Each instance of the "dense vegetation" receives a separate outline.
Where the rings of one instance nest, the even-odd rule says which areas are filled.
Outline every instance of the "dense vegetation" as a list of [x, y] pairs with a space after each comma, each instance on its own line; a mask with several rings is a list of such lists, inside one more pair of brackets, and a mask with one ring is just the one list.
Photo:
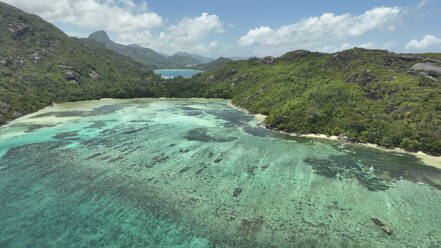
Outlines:
[[413, 152], [420, 150], [436, 155], [441, 155], [441, 62], [439, 54], [402, 55], [380, 50], [369, 50], [357, 48], [333, 54], [315, 53], [305, 51], [294, 51], [276, 59], [271, 57], [234, 62], [214, 71], [195, 76], [192, 80], [195, 84], [205, 82], [208, 86], [199, 88], [198, 96], [232, 98], [233, 102], [254, 112], [268, 115], [266, 122], [268, 126], [290, 132], [323, 133], [321, 134], [347, 136], [349, 140], [373, 143], [388, 147], [401, 147]]
[[37, 110], [55, 101], [69, 101], [93, 99], [104, 97], [130, 97], [147, 95], [150, 88], [150, 83], [160, 81], [159, 76], [155, 75], [152, 71], [128, 58], [117, 54], [106, 48], [100, 43], [87, 39], [78, 39], [70, 38], [53, 26], [37, 16], [27, 14], [15, 8], [0, 2], [0, 124], [6, 121]]
[[154, 51], [154, 50], [135, 45], [128, 45], [128, 46], [119, 44], [112, 41], [110, 39], [105, 31], [97, 31], [89, 36], [89, 38], [105, 44], [106, 47], [112, 50], [121, 55], [129, 57], [138, 62], [148, 67], [153, 69], [166, 68], [185, 68], [191, 65], [195, 65], [203, 63], [202, 61], [203, 57], [198, 58], [197, 56], [185, 53], [179, 53], [172, 56], [168, 56]]
[[402, 55], [380, 50], [369, 50], [357, 48], [332, 54], [303, 51], [294, 51], [277, 58], [268, 57], [261, 59], [253, 58], [248, 60], [231, 62], [219, 68], [195, 76], [191, 79], [177, 78], [169, 80], [162, 80], [146, 67], [111, 51], [102, 44], [90, 39], [78, 39], [70, 38], [37, 16], [29, 15], [0, 2], [0, 124], [22, 115], [39, 109], [55, 101], [70, 101], [112, 97], [122, 98], [135, 97], [211, 97], [232, 98], [233, 102], [254, 112], [268, 115], [266, 122], [268, 126], [292, 132], [322, 133], [329, 135], [340, 135], [354, 141], [374, 143], [388, 147], [401, 147], [411, 151], [422, 151], [435, 155], [441, 155], [441, 54]]

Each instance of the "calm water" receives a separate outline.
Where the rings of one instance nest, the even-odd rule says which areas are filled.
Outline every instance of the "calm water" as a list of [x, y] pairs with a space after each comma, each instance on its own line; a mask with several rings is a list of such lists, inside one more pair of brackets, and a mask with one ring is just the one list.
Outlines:
[[[284, 136], [256, 127], [257, 120], [219, 100], [108, 100], [63, 104], [49, 108], [0, 128], [0, 247], [441, 247], [441, 171], [435, 168], [426, 166], [414, 157], [331, 141]], [[378, 217], [395, 232], [389, 236], [371, 221], [370, 217]]]
[[155, 70], [155, 73], [162, 76], [162, 78], [167, 79], [176, 77], [181, 76], [185, 78], [190, 78], [195, 75], [199, 73], [204, 72], [199, 70], [181, 69], [158, 69], [160, 70]]

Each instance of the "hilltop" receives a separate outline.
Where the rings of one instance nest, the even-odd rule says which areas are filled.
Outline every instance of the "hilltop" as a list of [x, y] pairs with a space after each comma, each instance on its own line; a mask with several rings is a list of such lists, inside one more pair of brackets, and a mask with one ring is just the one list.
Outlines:
[[[56, 101], [71, 101], [95, 99], [106, 97], [122, 98], [137, 97], [187, 97], [230, 98], [236, 104], [256, 113], [269, 115], [264, 124], [270, 128], [289, 132], [339, 135], [343, 140], [377, 144], [388, 147], [400, 147], [410, 151], [422, 151], [434, 155], [441, 155], [441, 54], [397, 54], [382, 50], [372, 50], [357, 48], [330, 54], [302, 50], [290, 52], [278, 58], [268, 57], [236, 61], [219, 60], [227, 63], [190, 79], [179, 78], [163, 80], [148, 68], [126, 56], [122, 56], [107, 48], [104, 44], [91, 39], [77, 39], [69, 37], [55, 27], [36, 16], [28, 14], [0, 2], [0, 124], [28, 113], [35, 111]], [[99, 32], [94, 38], [106, 42], [110, 39]]]
[[157, 52], [149, 48], [145, 48], [137, 45], [123, 45], [112, 41], [104, 30], [102, 30], [91, 34], [89, 38], [105, 44], [106, 47], [112, 50], [121, 55], [129, 57], [138, 62], [148, 67], [153, 69], [164, 68], [185, 68], [190, 65], [196, 65], [205, 62], [207, 58], [200, 56], [190, 54], [186, 53], [178, 53], [172, 56], [168, 56]]
[[50, 104], [55, 101], [72, 101], [94, 99], [105, 97], [117, 97], [121, 98], [147, 95], [151, 83], [160, 81], [159, 77], [146, 67], [128, 58], [117, 54], [108, 49], [102, 44], [89, 39], [77, 39], [69, 37], [54, 26], [37, 16], [26, 13], [16, 8], [0, 2], [0, 124], [23, 115], [37, 110]]
[[288, 53], [278, 58], [266, 57], [262, 59], [254, 58], [244, 61], [232, 62], [216, 70], [198, 75], [191, 79], [194, 83], [205, 83], [206, 87], [199, 90], [199, 96], [232, 98], [234, 103], [248, 109], [253, 112], [269, 115], [265, 122], [268, 127], [289, 132], [306, 133], [317, 133], [329, 135], [340, 135], [344, 140], [378, 144], [387, 147], [400, 147], [410, 151], [422, 151], [435, 155], [441, 155], [441, 54], [396, 54], [383, 50], [372, 50], [356, 48], [330, 54], [300, 50]]

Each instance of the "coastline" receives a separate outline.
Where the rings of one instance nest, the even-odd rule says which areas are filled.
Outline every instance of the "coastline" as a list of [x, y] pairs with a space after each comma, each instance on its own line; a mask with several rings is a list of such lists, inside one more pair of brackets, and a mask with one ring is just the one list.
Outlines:
[[441, 170], [441, 156], [433, 156], [420, 151], [416, 152], [408, 152], [401, 148], [388, 148], [380, 146], [376, 144], [355, 142], [350, 142], [342, 140], [336, 136], [330, 136], [323, 134], [300, 134], [291, 132], [287, 132], [279, 130], [275, 130], [266, 126], [261, 124], [268, 116], [258, 113], [254, 113], [243, 107], [235, 104], [232, 101], [232, 99], [215, 98], [169, 98], [161, 97], [159, 98], [133, 98], [127, 99], [109, 98], [105, 98], [81, 101], [73, 102], [55, 102], [37, 111], [30, 113], [18, 118], [11, 120], [4, 124], [0, 126], [1, 127], [7, 126], [14, 123], [15, 120], [20, 119], [29, 119], [37, 113], [42, 111], [45, 112], [49, 108], [59, 105], [63, 105], [66, 107], [70, 106], [70, 103], [74, 103], [75, 105], [74, 109], [79, 107], [77, 102], [91, 102], [104, 103], [108, 101], [112, 101], [117, 100], [124, 101], [138, 99], [138, 100], [159, 99], [196, 99], [219, 100], [225, 101], [228, 105], [234, 108], [242, 111], [253, 116], [258, 119], [261, 127], [274, 132], [278, 132], [284, 134], [292, 136], [301, 137], [305, 137], [319, 139], [324, 139], [342, 142], [345, 144], [358, 145], [378, 149], [385, 151], [394, 152], [412, 155], [416, 157], [422, 161], [425, 165], [434, 167]]
[[261, 127], [271, 131], [292, 136], [299, 137], [304, 137], [320, 139], [324, 139], [343, 142], [345, 144], [358, 145], [390, 152], [393, 152], [405, 154], [412, 155], [416, 157], [422, 161], [425, 165], [429, 166], [434, 167], [441, 170], [441, 156], [433, 156], [420, 151], [416, 152], [410, 152], [405, 150], [401, 148], [389, 148], [383, 147], [379, 145], [370, 143], [352, 142], [345, 141], [341, 139], [337, 136], [330, 136], [323, 134], [300, 134], [292, 132], [287, 132], [279, 130], [275, 130], [264, 125], [262, 123], [267, 117], [266, 115], [254, 113], [245, 108], [241, 106], [235, 105], [231, 100], [227, 100], [228, 104], [233, 107], [240, 110], [245, 112], [251, 115], [262, 121], [257, 124]]

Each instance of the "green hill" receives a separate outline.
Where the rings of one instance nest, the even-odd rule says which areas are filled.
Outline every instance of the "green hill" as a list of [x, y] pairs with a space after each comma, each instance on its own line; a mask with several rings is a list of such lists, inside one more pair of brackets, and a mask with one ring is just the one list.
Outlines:
[[227, 58], [221, 57], [213, 61], [207, 63], [189, 67], [191, 69], [193, 69], [205, 71], [213, 70], [223, 66], [233, 61], [234, 60]]
[[104, 97], [122, 97], [145, 96], [150, 88], [150, 83], [160, 81], [159, 77], [146, 67], [111, 51], [102, 44], [92, 40], [70, 38], [55, 27], [37, 16], [25, 13], [0, 1], [0, 124], [25, 114], [35, 111], [56, 101], [69, 101], [93, 99]]
[[129, 57], [142, 64], [154, 69], [163, 68], [185, 68], [190, 65], [202, 64], [201, 60], [192, 55], [184, 53], [180, 53], [172, 56], [168, 56], [158, 53], [151, 49], [135, 45], [128, 45], [128, 46], [119, 44], [112, 41], [110, 39], [105, 31], [97, 31], [89, 36], [89, 38], [105, 44], [108, 48], [116, 52], [121, 55]]
[[230, 62], [222, 67], [197, 75], [190, 79], [179, 78], [163, 80], [146, 67], [108, 49], [103, 44], [90, 39], [78, 39], [70, 38], [53, 26], [36, 16], [28, 14], [0, 2], [0, 124], [48, 105], [55, 101], [70, 101], [94, 99], [105, 97], [127, 98], [132, 97], [210, 97], [232, 98], [233, 102], [254, 112], [269, 115], [265, 122], [271, 128], [292, 132], [338, 135], [347, 140], [373, 143], [389, 147], [401, 147], [411, 151], [422, 151], [435, 155], [441, 155], [441, 54], [396, 54], [381, 50], [370, 50], [358, 48], [331, 54], [312, 52], [301, 50], [288, 53], [278, 58], [269, 57]]
[[[345, 139], [367, 143], [373, 143], [388, 147], [401, 147], [411, 151], [422, 151], [435, 155], [441, 155], [441, 65], [440, 54], [424, 54], [414, 55], [396, 54], [381, 50], [371, 50], [356, 48], [332, 54], [303, 51], [294, 51], [277, 58], [267, 57], [263, 59], [254, 58], [244, 61], [232, 62], [221, 68], [198, 75], [191, 79], [195, 84], [207, 84], [198, 89], [198, 95], [204, 97], [217, 97], [232, 98], [234, 103], [257, 113], [268, 115], [266, 123], [269, 127], [291, 132], [306, 133], [320, 133], [330, 135], [339, 135]], [[185, 90], [181, 89], [181, 94], [189, 94]]]

